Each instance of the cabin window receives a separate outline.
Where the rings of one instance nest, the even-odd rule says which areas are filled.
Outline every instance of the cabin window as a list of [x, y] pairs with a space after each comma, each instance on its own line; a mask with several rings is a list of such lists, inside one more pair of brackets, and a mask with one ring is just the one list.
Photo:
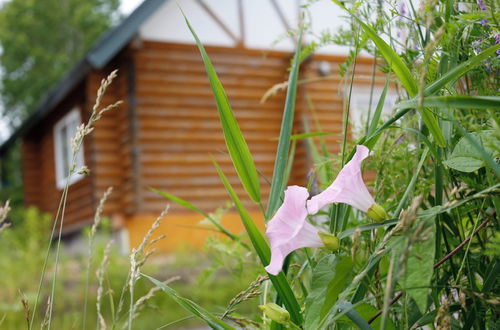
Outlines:
[[75, 157], [73, 155], [73, 151], [71, 145], [72, 140], [76, 133], [78, 127], [81, 123], [80, 112], [79, 108], [74, 108], [56, 123], [54, 127], [55, 166], [56, 174], [56, 185], [58, 189], [63, 189], [68, 179], [69, 186], [83, 177], [83, 174], [73, 173], [69, 178], [68, 176], [73, 161], [75, 161], [76, 169], [80, 168], [84, 165], [83, 148], [80, 148]]

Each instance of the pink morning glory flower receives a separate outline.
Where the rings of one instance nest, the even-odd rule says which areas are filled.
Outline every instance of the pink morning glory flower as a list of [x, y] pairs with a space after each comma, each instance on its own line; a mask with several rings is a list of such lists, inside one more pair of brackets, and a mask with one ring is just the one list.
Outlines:
[[323, 207], [331, 203], [345, 203], [363, 212], [367, 213], [370, 217], [376, 221], [381, 221], [387, 218], [385, 211], [380, 205], [376, 204], [373, 198], [367, 188], [362, 178], [361, 164], [363, 160], [369, 156], [369, 149], [365, 146], [359, 144], [353, 157], [342, 169], [335, 180], [329, 187], [319, 194], [311, 198], [307, 203], [307, 208], [310, 214], [315, 214]]
[[306, 247], [326, 247], [333, 250], [338, 249], [339, 242], [337, 238], [332, 235], [322, 232], [317, 228], [307, 222], [308, 213], [306, 208], [306, 204], [309, 194], [306, 188], [297, 186], [289, 186], [284, 193], [284, 202], [270, 221], [267, 226], [266, 235], [270, 241], [271, 251], [271, 260], [269, 265], [265, 267], [265, 270], [272, 275], [276, 275], [281, 271], [285, 257], [295, 250]]

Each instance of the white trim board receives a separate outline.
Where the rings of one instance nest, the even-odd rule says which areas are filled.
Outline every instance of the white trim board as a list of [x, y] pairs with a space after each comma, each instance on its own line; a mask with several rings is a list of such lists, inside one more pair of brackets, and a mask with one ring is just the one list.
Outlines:
[[[80, 111], [79, 107], [75, 107], [58, 121], [54, 126], [53, 132], [54, 142], [55, 171], [56, 177], [56, 187], [61, 190], [65, 187], [67, 179], [69, 186], [82, 178], [84, 174], [73, 173], [69, 178], [67, 177], [73, 158], [73, 152], [71, 146], [71, 142], [75, 135], [78, 127], [81, 123]], [[77, 153], [75, 158], [76, 168], [79, 169], [84, 165], [84, 161], [83, 146], [82, 146]]]

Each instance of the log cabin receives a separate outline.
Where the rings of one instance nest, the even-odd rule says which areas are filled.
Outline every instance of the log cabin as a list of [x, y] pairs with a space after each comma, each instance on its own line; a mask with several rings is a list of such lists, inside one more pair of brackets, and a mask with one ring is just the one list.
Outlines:
[[[146, 0], [118, 25], [106, 33], [46, 96], [28, 118], [0, 148], [0, 156], [16, 139], [21, 141], [23, 182], [26, 205], [33, 205], [45, 212], [55, 214], [66, 178], [70, 183], [63, 230], [67, 236], [92, 223], [95, 210], [104, 191], [109, 187], [115, 188], [105, 205], [104, 214], [111, 219], [114, 227], [122, 233], [125, 245], [136, 246], [169, 201], [149, 189], [153, 187], [187, 200], [204, 211], [211, 212], [225, 205], [229, 198], [212, 165], [211, 156], [216, 159], [242, 198], [246, 196], [228, 156], [212, 94], [201, 58], [176, 4], [180, 5], [198, 33], [219, 75], [248, 144], [261, 177], [263, 200], [267, 200], [286, 93], [279, 91], [261, 103], [261, 98], [271, 87], [286, 81], [295, 41], [285, 33], [298, 24], [300, 1], [278, 0], [184, 0], [175, 2], [166, 0]], [[309, 82], [299, 84], [293, 132], [300, 133], [320, 126], [322, 131], [332, 133], [325, 138], [330, 152], [338, 152], [343, 119], [345, 79], [339, 75], [339, 65], [345, 61], [347, 48], [332, 46], [308, 59], [301, 67], [300, 79]], [[170, 210], [159, 231], [167, 236], [157, 247], [162, 251], [171, 251], [185, 245], [199, 247], [213, 231], [200, 225], [201, 216], [172, 203]], [[100, 81], [116, 68], [119, 76], [108, 90], [103, 100], [104, 104], [124, 101], [119, 108], [107, 113], [96, 123], [94, 132], [87, 137], [77, 158], [77, 166], [87, 165], [91, 172], [87, 175], [75, 175], [67, 178], [70, 150], [70, 140], [78, 125], [88, 121]], [[357, 59], [355, 89], [351, 106], [353, 113], [366, 111], [374, 67], [373, 58], [361, 56]], [[314, 32], [338, 27], [341, 23], [339, 10], [329, 1], [320, 1], [309, 6]], [[298, 142], [289, 184], [304, 184], [313, 165], [307, 143]], [[237, 214], [230, 210], [223, 217], [223, 224], [232, 231], [241, 232], [243, 227]], [[263, 218], [258, 208], [248, 200], [244, 200], [254, 219], [263, 228]], [[377, 84], [383, 83], [384, 77], [376, 76]]]

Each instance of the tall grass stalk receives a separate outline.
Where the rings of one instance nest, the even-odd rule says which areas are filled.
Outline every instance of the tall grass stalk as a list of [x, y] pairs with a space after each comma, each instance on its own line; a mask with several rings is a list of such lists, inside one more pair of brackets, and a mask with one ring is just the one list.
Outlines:
[[[96, 275], [98, 280], [97, 299], [96, 305], [97, 321], [97, 329], [106, 330], [106, 323], [102, 313], [101, 307], [103, 294], [104, 290], [103, 286], [104, 282], [104, 278], [109, 262], [109, 256], [111, 251], [111, 247], [113, 243], [113, 239], [107, 243], [104, 251], [103, 258], [98, 269], [97, 270]], [[85, 319], [82, 321], [85, 322]]]
[[84, 124], [78, 127], [75, 137], [73, 137], [71, 145], [72, 151], [72, 163], [69, 170], [64, 188], [60, 199], [50, 237], [41, 273], [38, 287], [31, 318], [28, 329], [32, 329], [38, 303], [45, 276], [55, 231], [59, 221], [59, 228], [57, 238], [56, 252], [54, 265], [54, 273], [52, 281], [51, 292], [48, 305], [48, 311], [47, 328], [51, 329], [52, 314], [54, 302], [59, 260], [62, 233], [64, 222], [64, 217], [69, 185], [69, 178], [76, 173], [85, 174], [89, 172], [86, 167], [79, 169], [76, 168], [76, 157], [83, 144], [84, 138], [93, 131], [95, 122], [100, 119], [103, 114], [108, 111], [118, 107], [123, 101], [118, 101], [99, 110], [103, 98], [107, 89], [111, 84], [113, 80], [117, 77], [117, 71], [115, 70], [108, 75], [107, 78], [103, 79], [97, 93], [96, 101], [93, 107], [91, 115], [86, 125]]
[[100, 200], [94, 216], [94, 221], [89, 234], [88, 250], [87, 265], [86, 270], [84, 300], [83, 312], [82, 323], [82, 328], [85, 330], [86, 326], [87, 309], [88, 299], [88, 291], [90, 278], [90, 274], [92, 266], [92, 255], [94, 246], [94, 238], [102, 219], [101, 217], [104, 207], [104, 205], [109, 196], [112, 192], [113, 188], [109, 187], [104, 193]]
[[133, 248], [130, 257], [130, 266], [129, 279], [128, 283], [130, 300], [129, 304], [128, 322], [127, 326], [128, 330], [132, 330], [132, 324], [137, 306], [134, 302], [134, 288], [136, 283], [140, 276], [140, 268], [154, 251], [155, 250], [146, 251], [147, 248], [159, 240], [164, 238], [163, 235], [153, 240], [150, 239], [154, 233], [159, 227], [162, 221], [168, 212], [170, 206], [167, 206], [161, 213], [154, 222], [152, 226], [147, 232], [138, 248]]
[[8, 213], [9, 213], [11, 209], [9, 203], [10, 205], [10, 201], [8, 200], [7, 200], [4, 205], [0, 207], [0, 232], [10, 225], [7, 223], [5, 223], [6, 218], [7, 220]]

